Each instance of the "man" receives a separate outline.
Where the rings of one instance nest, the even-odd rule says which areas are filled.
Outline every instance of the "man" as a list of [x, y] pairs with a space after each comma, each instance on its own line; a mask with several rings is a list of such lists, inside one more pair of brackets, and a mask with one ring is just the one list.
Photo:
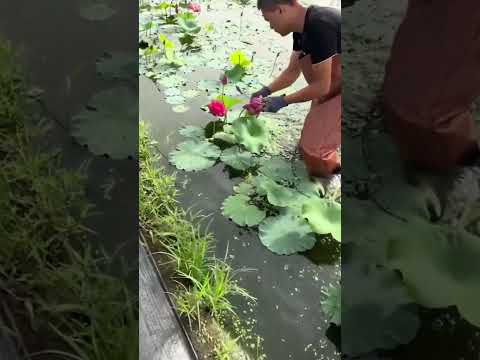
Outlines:
[[406, 15], [395, 37], [385, 75], [383, 90], [384, 105], [388, 125], [401, 154], [410, 166], [418, 169], [454, 175], [453, 187], [446, 199], [441, 221], [454, 225], [460, 224], [467, 210], [480, 196], [479, 180], [480, 176], [478, 139], [470, 109], [473, 101], [480, 96], [480, 0], [467, 0], [460, 3], [447, 0], [410, 0]]
[[[336, 152], [341, 142], [341, 18], [340, 11], [333, 8], [316, 6], [305, 7], [296, 0], [258, 0], [257, 6], [262, 12], [264, 19], [269, 23], [271, 28], [282, 36], [286, 36], [293, 33], [293, 50], [288, 67], [269, 85], [254, 93], [252, 97], [261, 96], [265, 98], [264, 112], [276, 112], [290, 104], [308, 102], [312, 103], [310, 111], [306, 117], [300, 141], [299, 147], [309, 172], [312, 176], [325, 177], [339, 171], [340, 165]], [[302, 72], [309, 86], [288, 95], [275, 96], [271, 95], [292, 85], [299, 77]]]

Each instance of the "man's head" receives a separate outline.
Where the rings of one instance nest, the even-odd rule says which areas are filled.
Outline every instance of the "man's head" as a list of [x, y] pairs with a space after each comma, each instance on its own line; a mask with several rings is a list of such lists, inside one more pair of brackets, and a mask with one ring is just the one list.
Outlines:
[[286, 36], [295, 30], [295, 24], [297, 21], [297, 12], [295, 11], [300, 5], [297, 0], [257, 0], [257, 6], [260, 11], [261, 9], [264, 19], [269, 23], [271, 28], [282, 36]]

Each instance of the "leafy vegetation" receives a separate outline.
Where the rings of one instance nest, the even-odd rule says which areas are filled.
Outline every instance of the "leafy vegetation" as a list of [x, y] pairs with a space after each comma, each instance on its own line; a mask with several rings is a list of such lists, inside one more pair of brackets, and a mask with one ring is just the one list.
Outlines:
[[27, 96], [29, 92], [16, 56], [9, 44], [1, 42], [0, 47], [0, 119], [0, 163], [2, 170], [0, 177], [0, 236], [1, 240], [0, 255], [1, 332], [15, 340], [19, 356], [32, 359], [41, 355], [63, 359], [99, 360], [118, 359], [132, 360], [137, 357], [138, 333], [138, 310], [137, 302], [124, 280], [111, 274], [120, 272], [113, 260], [85, 238], [91, 231], [85, 225], [86, 219], [92, 215], [93, 207], [85, 195], [86, 166], [74, 171], [62, 166], [61, 152], [44, 149], [40, 140], [49, 135], [49, 124], [45, 122], [34, 123], [32, 110], [35, 102]]
[[[212, 235], [201, 231], [201, 216], [189, 213], [177, 207], [175, 198], [177, 194], [174, 178], [165, 174], [164, 170], [159, 167], [159, 157], [155, 152], [155, 143], [150, 140], [145, 125], [140, 122], [140, 217], [141, 227], [147, 244], [163, 255], [162, 265], [170, 264], [176, 284], [173, 289], [177, 312], [188, 321], [191, 331], [203, 338], [212, 338], [204, 323], [211, 325], [213, 321], [221, 326], [225, 319], [234, 319], [238, 317], [231, 302], [231, 296], [239, 296], [251, 301], [256, 300], [237, 284], [236, 277], [239, 272], [233, 270], [226, 260], [214, 257]], [[213, 338], [210, 350], [219, 359], [231, 359], [226, 356], [238, 348], [237, 339], [233, 339], [222, 330], [222, 338]], [[187, 134], [195, 133], [195, 129], [188, 129]], [[255, 359], [262, 359], [259, 354]]]

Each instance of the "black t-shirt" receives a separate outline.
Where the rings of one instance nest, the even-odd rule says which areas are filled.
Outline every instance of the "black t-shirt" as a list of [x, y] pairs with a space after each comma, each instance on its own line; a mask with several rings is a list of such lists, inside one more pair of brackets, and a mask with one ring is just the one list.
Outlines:
[[341, 12], [337, 9], [329, 7], [323, 7], [312, 5], [307, 10], [305, 21], [304, 29], [303, 33], [293, 32], [293, 51], [302, 51], [301, 58], [307, 55], [311, 55], [312, 64], [316, 64], [328, 59], [337, 54], [341, 54]]

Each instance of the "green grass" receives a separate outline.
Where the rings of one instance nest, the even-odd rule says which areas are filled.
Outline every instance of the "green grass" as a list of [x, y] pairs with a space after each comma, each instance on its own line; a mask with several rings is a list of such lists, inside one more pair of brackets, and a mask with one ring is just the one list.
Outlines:
[[15, 340], [20, 355], [26, 359], [53, 356], [57, 358], [89, 360], [125, 359], [129, 360], [138, 358], [138, 315], [135, 298], [131, 295], [122, 279], [111, 275], [114, 271], [113, 260], [100, 251], [93, 249], [85, 239], [90, 231], [84, 224], [86, 220], [93, 212], [93, 205], [87, 200], [85, 192], [86, 165], [74, 170], [65, 169], [62, 165], [61, 153], [42, 149], [40, 140], [49, 133], [46, 124], [26, 125], [30, 115], [26, 109], [27, 98], [21, 70], [17, 65], [18, 60], [8, 44], [0, 42], [0, 165], [2, 169], [0, 176], [0, 311], [0, 332], [5, 333]]
[[[166, 174], [159, 162], [160, 158], [155, 153], [155, 142], [150, 140], [145, 124], [140, 122], [140, 219], [142, 231], [149, 245], [155, 253], [163, 255], [163, 266], [168, 265], [173, 269], [173, 276], [177, 284], [173, 294], [177, 312], [187, 320], [192, 330], [196, 329], [200, 336], [210, 339], [213, 344], [211, 351], [216, 360], [235, 360], [231, 355], [232, 344], [237, 341], [225, 336], [215, 338], [208, 334], [203, 324], [211, 319], [221, 325], [225, 317], [238, 318], [231, 300], [232, 296], [240, 296], [253, 302], [256, 300], [247, 291], [239, 286], [235, 278], [237, 274], [224, 259], [219, 259], [214, 256], [214, 239], [212, 235], [201, 230], [201, 222], [205, 217], [181, 209], [175, 199], [177, 195], [174, 176]], [[256, 359], [263, 358], [258, 355]]]

